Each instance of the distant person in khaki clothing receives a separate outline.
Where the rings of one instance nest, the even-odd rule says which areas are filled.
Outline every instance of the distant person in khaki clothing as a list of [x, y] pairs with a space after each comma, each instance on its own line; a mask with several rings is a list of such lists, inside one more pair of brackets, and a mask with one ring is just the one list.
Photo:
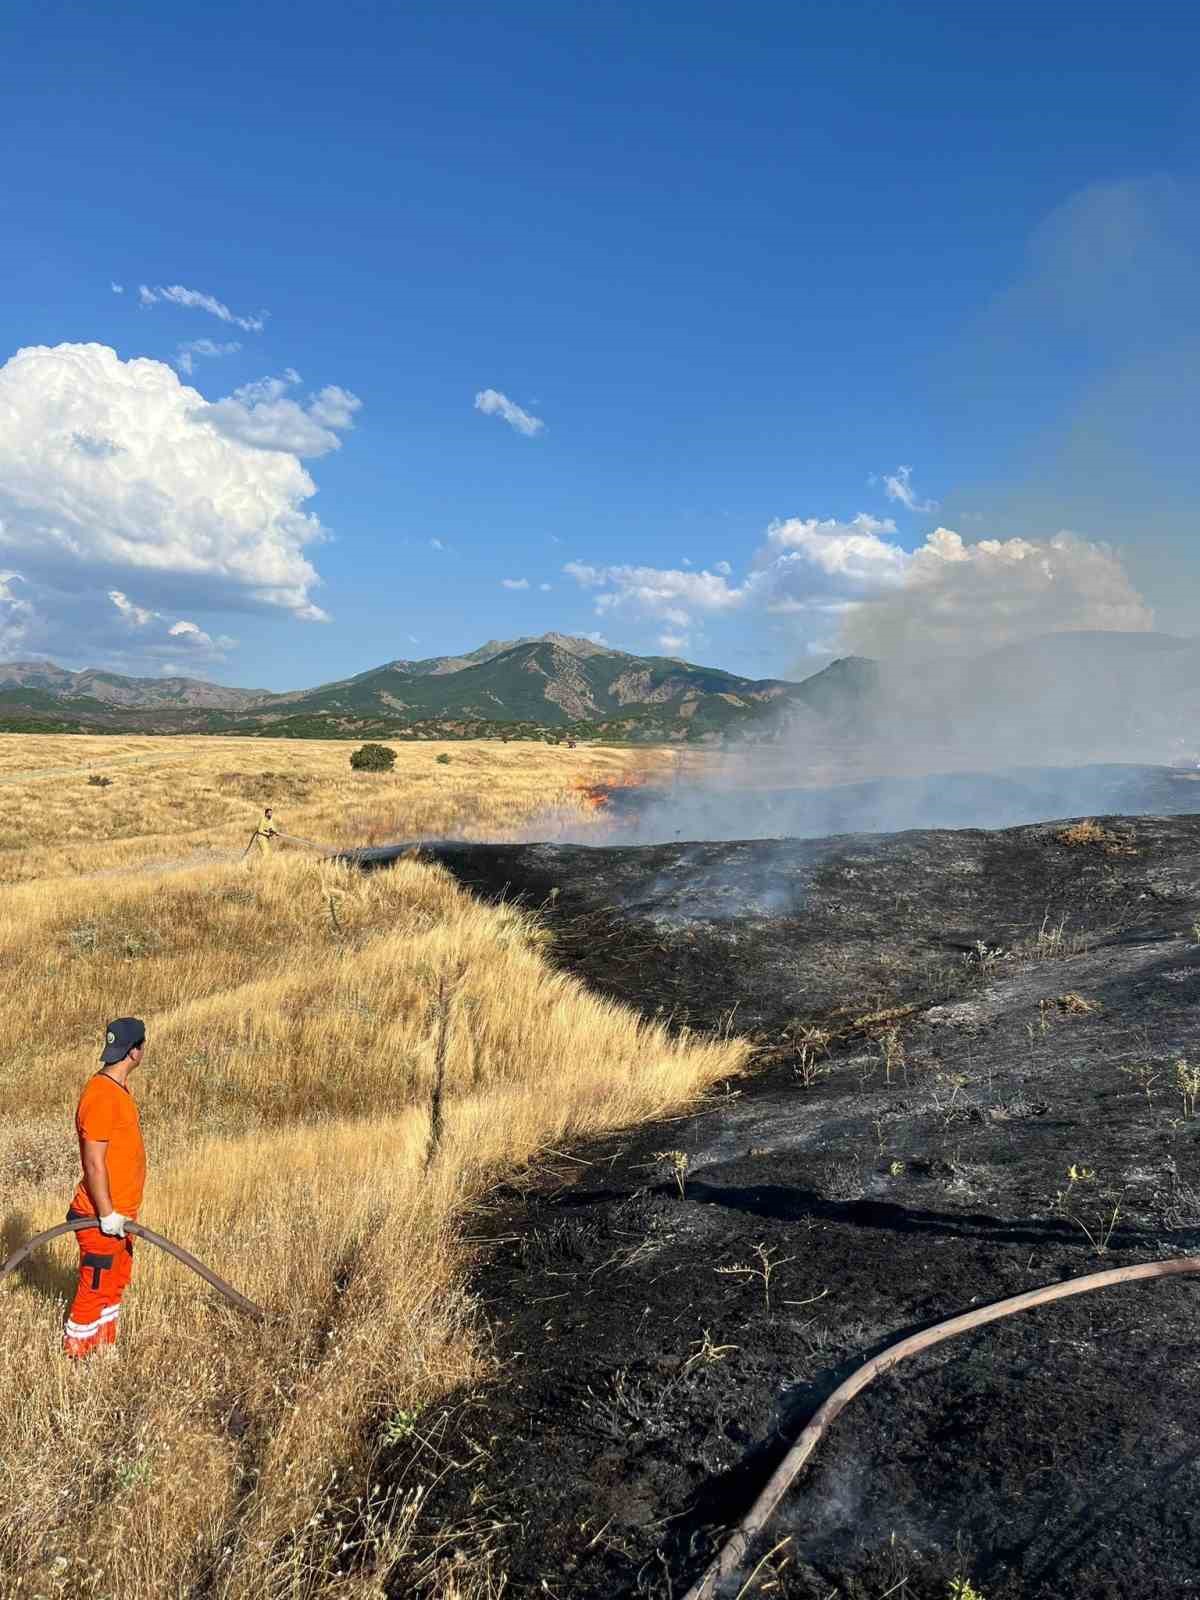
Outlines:
[[260, 853], [268, 853], [271, 840], [278, 836], [278, 831], [273, 822], [273, 810], [269, 806], [264, 809], [263, 817], [253, 837], [253, 841]]
[[142, 1061], [145, 1044], [145, 1025], [139, 1018], [125, 1017], [109, 1023], [100, 1068], [89, 1080], [79, 1100], [75, 1120], [83, 1173], [68, 1210], [67, 1219], [94, 1218], [95, 1225], [75, 1232], [81, 1260], [77, 1290], [64, 1325], [64, 1351], [68, 1357], [80, 1358], [116, 1341], [120, 1304], [132, 1274], [133, 1240], [125, 1236], [125, 1222], [136, 1219], [142, 1200], [147, 1166], [137, 1107], [127, 1085], [128, 1076]]

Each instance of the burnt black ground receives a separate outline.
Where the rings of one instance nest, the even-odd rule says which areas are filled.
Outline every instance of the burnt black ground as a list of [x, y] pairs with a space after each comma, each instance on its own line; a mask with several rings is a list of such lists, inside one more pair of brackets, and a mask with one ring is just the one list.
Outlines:
[[[1113, 1265], [1200, 1250], [1200, 1123], [1178, 1092], [1177, 1061], [1200, 1061], [1200, 817], [1104, 819], [1108, 839], [1082, 848], [1060, 843], [1061, 823], [1008, 830], [621, 850], [443, 846], [431, 852], [478, 890], [541, 904], [563, 960], [600, 989], [695, 1027], [733, 1022], [763, 1042], [762, 1066], [692, 1116], [556, 1160], [531, 1182], [497, 1195], [480, 1233], [475, 1287], [495, 1338], [497, 1381], [421, 1420], [422, 1448], [394, 1462], [398, 1486], [427, 1485], [421, 1527], [445, 1563], [491, 1551], [513, 1594], [578, 1600], [681, 1595], [821, 1399], [862, 1359], [915, 1328], [1033, 1286]], [[1012, 1318], [916, 1358], [864, 1393], [839, 1420], [772, 1526], [766, 1548], [785, 1541], [743, 1592], [810, 1599], [947, 1596], [951, 1575], [970, 1576], [988, 1600], [1191, 1594], [1200, 1589], [1200, 1285], [1185, 1279], [1118, 1288]], [[822, 1021], [831, 1036], [807, 1088], [800, 1039]], [[409, 1564], [392, 1574], [393, 1595], [440, 1593]], [[683, 1195], [657, 1151], [687, 1152]], [[757, 1267], [773, 1259], [768, 1300], [761, 1276], [721, 1268]]]

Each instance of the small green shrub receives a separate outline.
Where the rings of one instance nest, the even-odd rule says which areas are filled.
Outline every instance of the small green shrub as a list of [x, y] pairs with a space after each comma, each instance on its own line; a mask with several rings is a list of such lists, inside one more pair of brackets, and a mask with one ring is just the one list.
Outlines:
[[389, 747], [376, 743], [366, 743], [350, 755], [351, 768], [359, 771], [386, 772], [393, 768], [396, 758], [396, 752]]
[[438, 764], [446, 765], [450, 764], [451, 758], [449, 754], [442, 752], [435, 759]]
[[414, 1410], [399, 1409], [386, 1420], [381, 1431], [382, 1442], [386, 1445], [395, 1447], [412, 1438], [415, 1433], [419, 1413]]
[[950, 1580], [949, 1600], [984, 1600], [984, 1596], [972, 1583], [969, 1579], [959, 1576], [955, 1576]]
[[100, 935], [98, 924], [93, 921], [84, 921], [68, 930], [68, 942], [72, 954], [79, 955], [91, 953], [99, 949]]

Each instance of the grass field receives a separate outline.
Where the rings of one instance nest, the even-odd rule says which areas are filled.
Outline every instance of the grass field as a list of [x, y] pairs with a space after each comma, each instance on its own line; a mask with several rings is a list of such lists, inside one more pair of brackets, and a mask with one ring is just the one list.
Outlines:
[[[420, 1525], [419, 1496], [397, 1499], [378, 1488], [378, 1449], [428, 1404], [489, 1373], [489, 1353], [464, 1285], [463, 1219], [499, 1174], [535, 1164], [563, 1142], [644, 1119], [694, 1100], [745, 1061], [740, 1042], [676, 1037], [588, 994], [548, 964], [542, 931], [522, 911], [476, 905], [440, 870], [409, 861], [367, 878], [299, 848], [238, 860], [263, 803], [272, 802], [286, 831], [338, 845], [435, 834], [503, 837], [586, 817], [579, 786], [666, 768], [672, 753], [477, 745], [402, 746], [394, 775], [352, 775], [346, 743], [13, 737], [0, 740], [0, 942], [7, 981], [0, 1005], [11, 1085], [0, 1129], [3, 1251], [61, 1218], [78, 1170], [70, 1117], [107, 1017], [132, 1011], [148, 1019], [151, 1047], [135, 1082], [151, 1164], [143, 1220], [196, 1252], [273, 1314], [262, 1328], [239, 1318], [173, 1262], [142, 1245], [118, 1353], [72, 1368], [59, 1354], [60, 1321], [77, 1257], [69, 1240], [45, 1249], [0, 1289], [0, 1594], [96, 1600], [273, 1600], [381, 1595], [389, 1558]], [[504, 1579], [481, 1556], [431, 1569], [429, 1592], [453, 1600], [500, 1594]], [[444, 1090], [438, 1128], [430, 1117], [435, 1082]]]
[[[32, 735], [0, 735], [0, 884], [201, 860], [241, 852], [266, 803], [273, 805], [281, 829], [334, 847], [431, 836], [500, 838], [536, 823], [539, 836], [551, 837], [564, 820], [580, 823], [580, 788], [595, 782], [659, 777], [673, 770], [679, 754], [670, 750], [457, 742], [396, 745], [397, 763], [391, 774], [352, 773], [347, 741], [318, 741]], [[91, 776], [108, 780], [106, 786], [87, 782]]]

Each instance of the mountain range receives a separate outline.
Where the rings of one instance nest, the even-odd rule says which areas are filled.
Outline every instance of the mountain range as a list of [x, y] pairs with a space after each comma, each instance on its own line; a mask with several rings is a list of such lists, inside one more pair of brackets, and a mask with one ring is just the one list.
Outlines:
[[634, 655], [588, 639], [556, 633], [488, 642], [462, 655], [392, 660], [346, 679], [282, 693], [220, 685], [186, 677], [139, 678], [93, 669], [73, 673], [44, 660], [0, 664], [0, 730], [182, 733], [365, 738], [569, 737], [647, 742], [787, 739], [797, 750], [850, 742], [888, 751], [890, 766], [940, 770], [968, 756], [980, 763], [1068, 764], [1082, 760], [1157, 760], [1200, 755], [1200, 641], [1148, 632], [1064, 632], [967, 656], [880, 664], [862, 657], [843, 657], [803, 680], [754, 679], [670, 657]]
[[0, 664], [0, 727], [17, 731], [41, 727], [98, 731], [201, 732], [320, 737], [468, 737], [490, 732], [524, 736], [554, 730], [583, 737], [707, 740], [762, 724], [770, 712], [795, 706], [826, 716], [850, 714], [875, 684], [875, 664], [850, 657], [799, 683], [781, 679], [752, 679], [668, 657], [641, 657], [582, 638], [550, 633], [511, 640], [492, 640], [463, 655], [393, 660], [346, 679], [285, 693], [229, 687], [184, 677], [136, 678], [94, 669], [74, 673], [43, 660]]

